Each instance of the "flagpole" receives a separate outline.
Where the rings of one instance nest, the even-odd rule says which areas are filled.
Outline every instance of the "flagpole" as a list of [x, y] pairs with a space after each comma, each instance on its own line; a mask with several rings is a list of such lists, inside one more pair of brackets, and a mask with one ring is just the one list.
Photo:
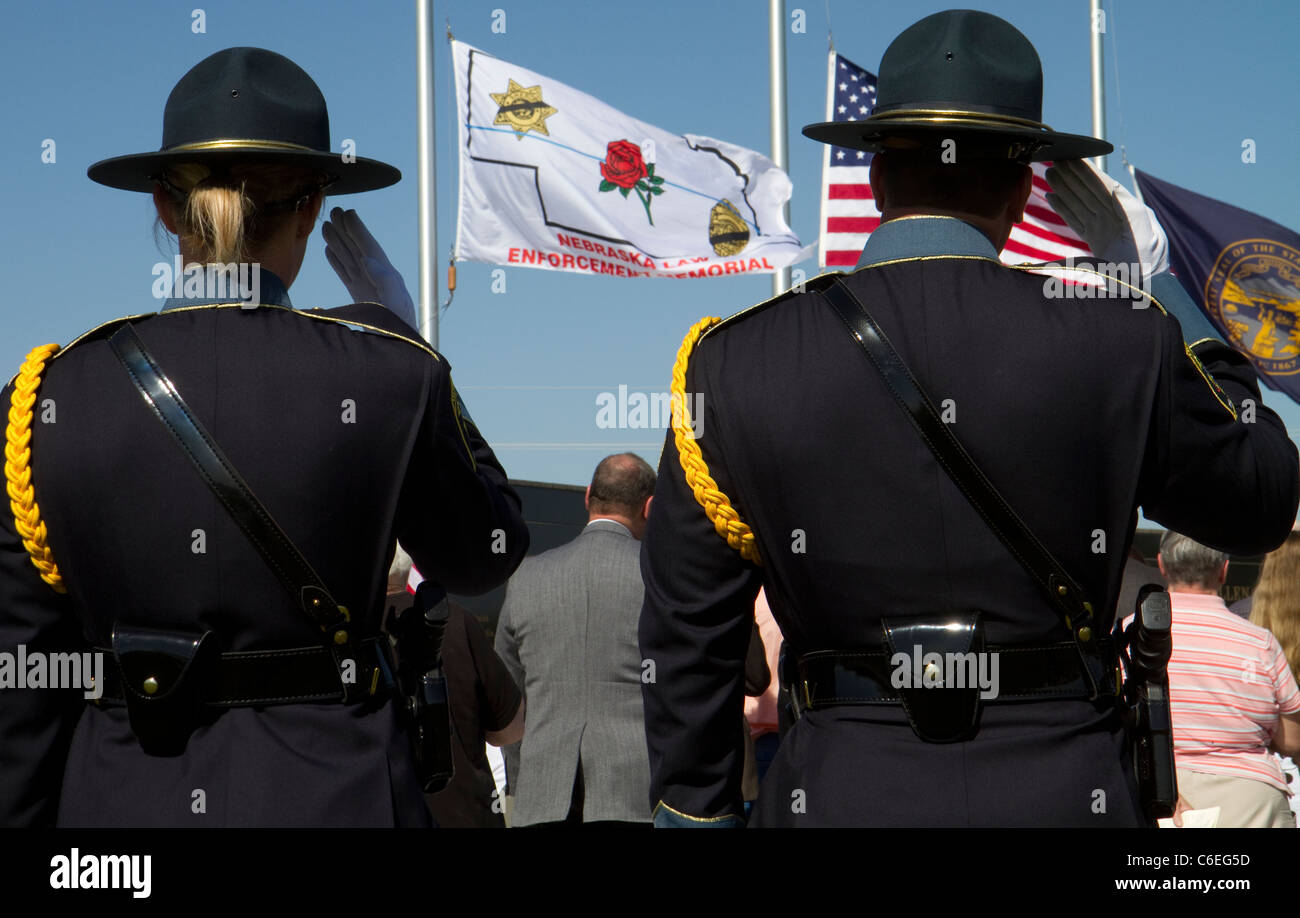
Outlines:
[[1141, 189], [1136, 178], [1135, 166], [1124, 157], [1124, 163], [1131, 177], [1132, 181], [1134, 194], [1137, 198], [1139, 202], [1145, 204]]
[[[821, 183], [821, 199], [819, 211], [818, 250], [819, 254], [817, 267], [819, 271], [825, 267], [824, 263], [828, 246], [827, 235], [827, 216], [829, 173], [829, 167], [831, 163], [831, 145], [823, 143], [823, 163]], [[827, 93], [825, 113], [825, 121], [829, 122], [834, 120], [833, 95], [836, 55], [831, 34], [828, 28], [828, 64]]]
[[433, 348], [439, 347], [437, 303], [435, 127], [433, 106], [434, 94], [432, 0], [416, 0], [417, 78], [418, 235], [419, 249], [419, 313], [420, 331]]
[[[1103, 55], [1102, 40], [1105, 26], [1104, 13], [1101, 8], [1101, 0], [1089, 0], [1090, 5], [1089, 24], [1090, 31], [1091, 69], [1092, 135], [1100, 139], [1105, 139], [1104, 84]], [[1093, 163], [1101, 173], [1106, 171], [1106, 157], [1101, 155], [1093, 158]]]
[[[788, 174], [786, 107], [786, 69], [784, 0], [769, 0], [770, 18], [770, 46], [771, 158], [777, 167]], [[790, 286], [791, 269], [783, 266], [773, 274], [772, 291], [774, 296], [784, 293]], [[783, 203], [783, 215], [787, 226], [790, 221], [789, 201]]]

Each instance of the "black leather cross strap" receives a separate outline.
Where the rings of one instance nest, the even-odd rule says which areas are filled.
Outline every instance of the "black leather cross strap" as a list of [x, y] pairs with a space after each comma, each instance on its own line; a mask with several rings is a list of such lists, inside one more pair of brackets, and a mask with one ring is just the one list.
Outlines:
[[[313, 568], [273, 518], [202, 424], [196, 419], [171, 381], [161, 370], [130, 323], [125, 324], [110, 337], [108, 342], [147, 404], [191, 462], [198, 473], [310, 620], [322, 630], [326, 645], [336, 662], [336, 675], [342, 671], [345, 661], [355, 658], [347, 626], [350, 618], [347, 608], [337, 603]], [[350, 701], [360, 697], [344, 687]]]
[[1089, 681], [1090, 697], [1095, 699], [1106, 682], [1107, 664], [1093, 620], [1092, 607], [1085, 599], [1081, 588], [1026, 526], [963, 447], [870, 312], [839, 276], [813, 288], [835, 311], [948, 476], [1013, 555], [1045, 593], [1070, 632]]

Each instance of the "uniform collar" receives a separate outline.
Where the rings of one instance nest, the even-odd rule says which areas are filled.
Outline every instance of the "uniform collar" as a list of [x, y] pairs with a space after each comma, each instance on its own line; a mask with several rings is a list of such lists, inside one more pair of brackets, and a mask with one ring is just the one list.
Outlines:
[[[249, 275], [245, 274], [245, 281], [250, 289], [248, 296], [243, 296], [237, 279], [231, 295], [224, 298], [202, 298], [170, 297], [166, 299], [160, 311], [166, 311], [178, 308], [236, 302], [247, 302], [251, 305], [269, 305], [293, 308], [287, 289], [279, 277], [274, 273], [264, 268], [259, 268], [255, 285], [251, 280]], [[182, 290], [184, 282], [182, 278]]]
[[989, 239], [973, 225], [952, 217], [919, 215], [894, 219], [883, 223], [870, 235], [857, 265], [857, 268], [912, 257], [937, 256], [976, 256], [997, 260], [998, 254]]

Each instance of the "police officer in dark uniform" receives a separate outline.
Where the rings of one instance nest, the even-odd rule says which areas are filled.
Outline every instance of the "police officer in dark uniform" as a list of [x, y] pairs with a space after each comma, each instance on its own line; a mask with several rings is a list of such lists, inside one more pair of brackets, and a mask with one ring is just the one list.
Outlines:
[[[786, 640], [783, 673], [801, 712], [765, 777], [750, 823], [761, 826], [878, 825], [1146, 825], [1117, 694], [1115, 645], [1108, 636], [1139, 506], [1148, 517], [1229, 552], [1258, 554], [1285, 538], [1300, 500], [1297, 454], [1277, 416], [1263, 407], [1251, 365], [1214, 336], [1159, 261], [1164, 242], [1152, 217], [1077, 159], [1110, 151], [1103, 141], [1053, 131], [1041, 122], [1042, 66], [1029, 40], [1002, 19], [974, 11], [949, 11], [924, 18], [893, 41], [880, 64], [877, 109], [863, 121], [806, 127], [813, 139], [873, 152], [872, 184], [884, 217], [852, 275], [823, 278], [722, 321], [706, 318], [687, 335], [674, 370], [674, 391], [702, 398], [702, 437], [678, 422], [666, 440], [642, 561], [646, 590], [639, 640], [656, 673], [643, 687], [657, 826], [740, 826], [742, 741], [735, 728], [754, 596], [762, 585]], [[1030, 196], [1031, 161], [1056, 160], [1058, 208], [1098, 253], [1119, 252], [1146, 271], [1108, 283], [1102, 298], [1064, 295], [1078, 286], [1002, 265], [997, 256]], [[1069, 577], [1047, 589], [989, 526], [911, 421], [918, 410], [872, 361], [892, 366], [860, 330], [855, 297], [871, 315], [976, 465]], [[953, 677], [951, 655], [986, 667]], [[1080, 612], [1067, 628], [1056, 593]], [[1238, 419], [1244, 399], [1255, 401], [1254, 423]]]
[[[288, 298], [325, 194], [353, 193], [392, 185], [401, 173], [381, 162], [332, 154], [325, 101], [311, 77], [280, 54], [234, 47], [203, 60], [181, 79], [166, 103], [162, 151], [104, 160], [89, 169], [91, 179], [113, 187], [153, 193], [163, 223], [178, 236], [185, 263], [255, 264], [257, 285], [213, 296], [196, 269], [162, 311], [107, 322], [65, 347], [38, 347], [5, 389], [7, 505], [0, 517], [0, 651], [13, 661], [98, 648], [107, 658], [97, 686], [10, 686], [0, 689], [0, 825], [429, 825], [411, 746], [399, 719], [386, 638], [377, 639], [385, 578], [398, 538], [427, 577], [458, 593], [482, 593], [505, 581], [526, 553], [529, 537], [505, 473], [459, 401], [446, 362], [411, 327], [375, 302], [302, 312]], [[119, 298], [129, 311], [141, 314], [141, 296]]]

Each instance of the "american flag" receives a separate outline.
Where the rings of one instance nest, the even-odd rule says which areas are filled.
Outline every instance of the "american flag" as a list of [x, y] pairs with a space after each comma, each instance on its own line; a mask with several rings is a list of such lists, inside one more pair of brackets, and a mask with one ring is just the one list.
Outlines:
[[[823, 267], [853, 269], [857, 264], [867, 239], [880, 223], [880, 214], [875, 206], [868, 177], [872, 153], [827, 145], [824, 154], [819, 264]], [[1015, 225], [1000, 260], [1008, 264], [1037, 263], [1092, 256], [1087, 246], [1049, 206], [1044, 195], [1051, 189], [1044, 176], [1048, 163], [1034, 163], [1033, 189], [1022, 222]], [[831, 50], [829, 58], [828, 106], [827, 121], [859, 121], [871, 113], [876, 97], [876, 76]]]

